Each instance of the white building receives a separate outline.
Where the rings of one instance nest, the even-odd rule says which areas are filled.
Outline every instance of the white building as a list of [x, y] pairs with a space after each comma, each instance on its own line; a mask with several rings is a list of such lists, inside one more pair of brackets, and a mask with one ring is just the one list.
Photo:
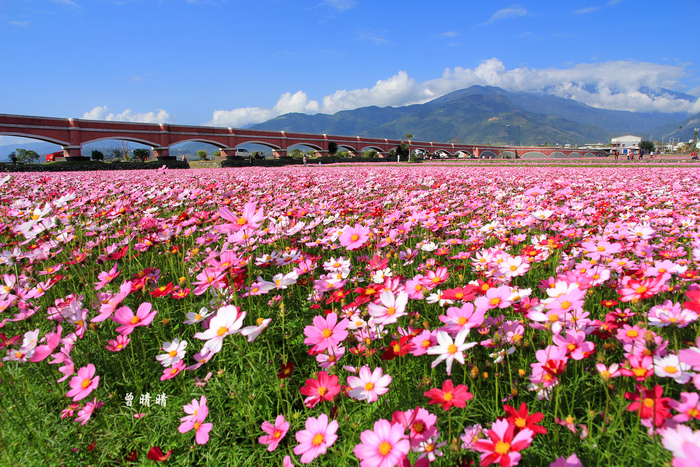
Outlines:
[[639, 150], [639, 144], [643, 138], [631, 135], [627, 135], [625, 136], [618, 137], [616, 138], [612, 138], [611, 143], [611, 148], [621, 153], [627, 152], [625, 150]]

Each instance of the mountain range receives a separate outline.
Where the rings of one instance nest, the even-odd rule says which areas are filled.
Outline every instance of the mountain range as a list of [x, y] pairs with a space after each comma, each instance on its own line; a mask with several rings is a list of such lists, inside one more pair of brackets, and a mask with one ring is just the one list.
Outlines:
[[[605, 143], [613, 137], [631, 134], [647, 139], [661, 140], [670, 136], [681, 136], [678, 127], [691, 128], [683, 133], [685, 140], [692, 139], [692, 128], [700, 123], [700, 114], [690, 116], [684, 113], [646, 113], [600, 109], [589, 106], [572, 99], [563, 98], [544, 93], [514, 92], [495, 87], [473, 86], [466, 89], [456, 91], [425, 103], [401, 107], [379, 107], [373, 106], [338, 112], [332, 115], [291, 113], [282, 115], [250, 128], [264, 130], [352, 135], [399, 139], [410, 133], [415, 140], [444, 142], [455, 140], [465, 143], [534, 145]], [[693, 101], [695, 97], [667, 90], [658, 91]]]

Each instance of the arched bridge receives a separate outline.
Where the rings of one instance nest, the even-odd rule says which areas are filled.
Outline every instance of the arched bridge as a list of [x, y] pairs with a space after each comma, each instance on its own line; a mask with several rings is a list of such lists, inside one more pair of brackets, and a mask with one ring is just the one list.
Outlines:
[[[372, 149], [383, 155], [400, 145], [404, 140], [358, 136], [348, 136], [253, 130], [246, 129], [166, 124], [140, 123], [0, 114], [0, 135], [32, 138], [61, 145], [67, 160], [84, 160], [81, 151], [84, 144], [102, 140], [125, 140], [151, 146], [156, 157], [163, 160], [174, 159], [169, 153], [170, 147], [179, 143], [195, 141], [212, 144], [220, 148], [222, 156], [234, 157], [236, 147], [246, 143], [255, 143], [269, 147], [276, 156], [285, 156], [288, 148], [297, 145], [304, 145], [312, 148], [322, 155], [327, 155], [330, 142], [336, 143], [340, 150], [347, 150], [357, 154], [362, 151]], [[554, 158], [593, 157], [605, 155], [601, 150], [531, 147], [509, 147], [430, 142], [411, 140], [411, 150], [421, 149], [431, 153], [442, 152], [451, 156], [462, 154], [468, 157], [485, 158]]]

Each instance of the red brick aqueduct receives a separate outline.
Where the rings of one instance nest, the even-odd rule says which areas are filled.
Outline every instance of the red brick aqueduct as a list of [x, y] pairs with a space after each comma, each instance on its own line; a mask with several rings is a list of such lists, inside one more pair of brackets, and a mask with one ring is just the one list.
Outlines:
[[[151, 146], [155, 156], [162, 160], [175, 159], [169, 155], [170, 147], [179, 143], [197, 141], [211, 144], [220, 148], [221, 155], [230, 158], [235, 157], [235, 148], [246, 143], [256, 143], [269, 147], [276, 156], [285, 156], [288, 148], [296, 145], [304, 145], [314, 149], [322, 155], [328, 155], [328, 144], [335, 141], [340, 150], [347, 150], [356, 154], [364, 150], [374, 149], [381, 154], [386, 154], [389, 150], [398, 146], [404, 140], [355, 136], [347, 136], [269, 131], [230, 128], [166, 124], [140, 123], [0, 114], [0, 135], [33, 138], [62, 146], [66, 160], [86, 160], [81, 154], [82, 145], [101, 140], [124, 140]], [[422, 149], [431, 153], [442, 151], [453, 156], [461, 152], [479, 158], [513, 157], [530, 158], [573, 158], [602, 156], [607, 154], [601, 150], [583, 149], [568, 149], [545, 147], [527, 147], [493, 146], [431, 142], [411, 140], [411, 150]]]

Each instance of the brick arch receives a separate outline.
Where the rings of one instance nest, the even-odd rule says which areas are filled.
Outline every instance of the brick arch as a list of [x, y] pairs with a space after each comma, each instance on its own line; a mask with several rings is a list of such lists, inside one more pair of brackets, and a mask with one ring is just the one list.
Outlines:
[[50, 137], [37, 134], [33, 134], [18, 132], [0, 132], [0, 136], [9, 136], [20, 137], [42, 141], [49, 143], [58, 145], [65, 146], [69, 145], [69, 142], [60, 140]]
[[519, 156], [524, 159], [529, 159], [548, 158], [546, 157], [548, 156], [541, 152], [537, 151], [529, 151]]
[[483, 159], [496, 158], [498, 158], [498, 154], [495, 152], [489, 149], [482, 149], [479, 154], [479, 157]]
[[549, 158], [567, 158], [567, 155], [564, 153], [560, 151], [553, 151], [549, 156]]
[[90, 144], [101, 141], [109, 140], [126, 141], [141, 144], [152, 147], [157, 147], [160, 145], [155, 142], [146, 140], [139, 138], [127, 136], [110, 136], [108, 137], [104, 137], [86, 140], [81, 142], [82, 145]]
[[583, 157], [581, 153], [574, 151], [573, 151], [569, 153], [569, 158], [581, 158]]
[[274, 144], [269, 142], [257, 140], [251, 140], [247, 141], [240, 141], [236, 144], [235, 148], [246, 144], [255, 144], [264, 146], [269, 148], [273, 150], [278, 150], [282, 149], [281, 146], [277, 145]]
[[176, 145], [189, 143], [190, 142], [195, 142], [208, 144], [216, 147], [221, 148], [226, 147], [226, 145], [222, 145], [222, 142], [214, 140], [203, 138], [192, 138], [188, 139], [179, 140], [174, 142], [170, 142], [168, 147], [172, 147]]
[[582, 156], [585, 157], [597, 157], [595, 153], [587, 152]]

